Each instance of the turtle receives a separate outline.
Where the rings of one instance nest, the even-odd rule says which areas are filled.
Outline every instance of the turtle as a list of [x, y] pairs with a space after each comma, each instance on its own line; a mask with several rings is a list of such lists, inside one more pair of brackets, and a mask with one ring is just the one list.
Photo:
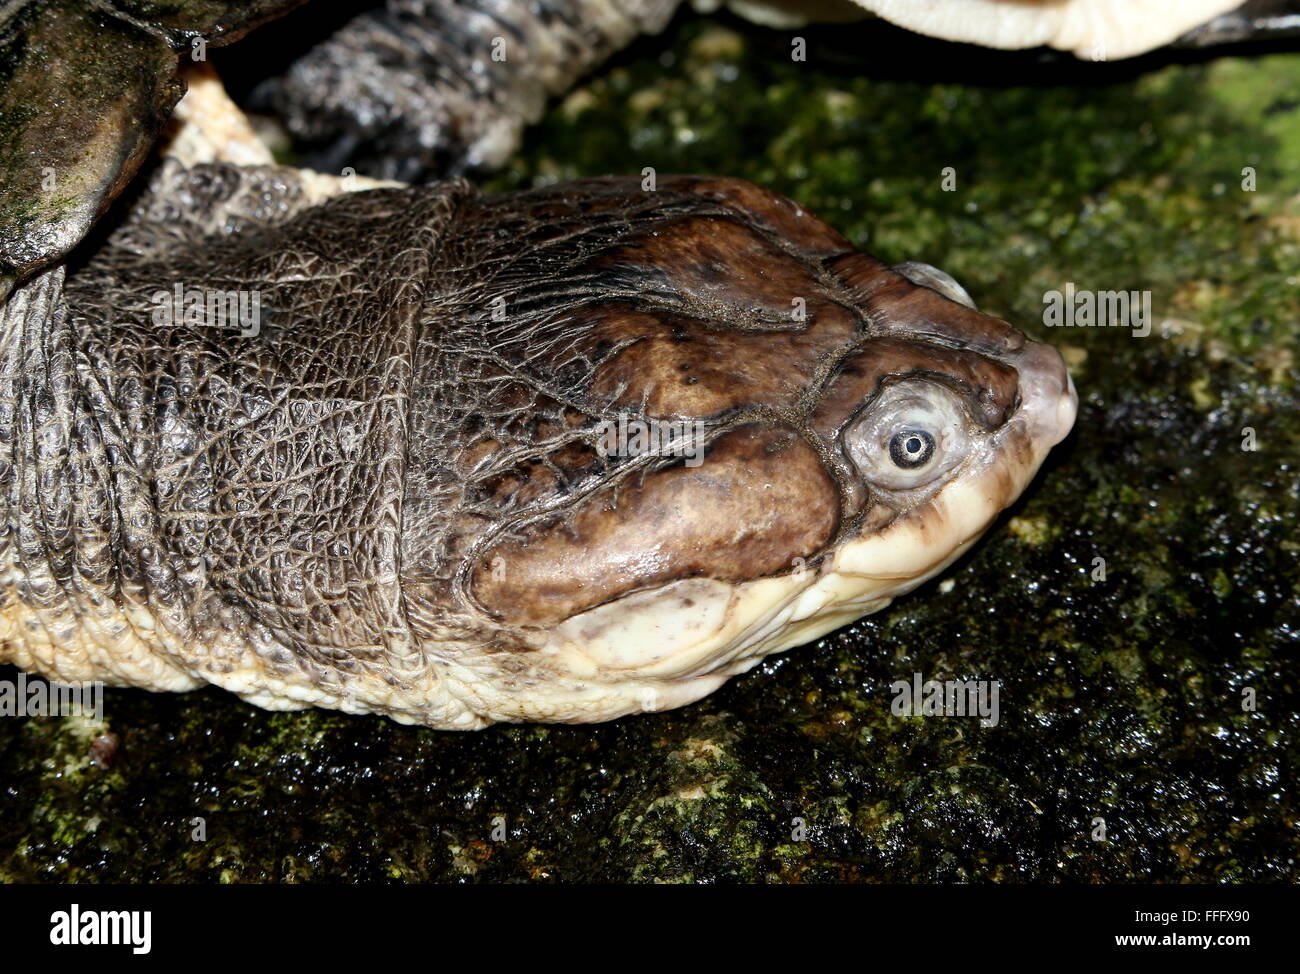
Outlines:
[[[501, 721], [597, 721], [689, 704], [764, 659], [877, 610], [952, 565], [1022, 492], [1073, 424], [1079, 399], [1059, 353], [980, 310], [955, 280], [924, 263], [885, 266], [789, 199], [728, 177], [612, 177], [485, 197], [461, 173], [419, 185], [324, 175], [275, 163], [231, 106], [203, 110], [97, 245], [68, 267], [54, 262], [76, 244], [68, 221], [8, 264], [16, 289], [0, 313], [0, 473], [5, 529], [0, 544], [0, 660], [63, 681], [93, 680], [174, 692], [213, 683], [269, 710], [320, 706], [444, 729], [474, 729]], [[290, 5], [269, 2], [149, 22], [135, 6], [38, 4], [27, 38], [50, 12], [122, 26], [159, 66], [184, 39], [237, 36]], [[86, 225], [127, 178], [152, 130], [141, 122], [130, 143], [64, 201]], [[178, 88], [160, 67], [132, 118], [156, 118]], [[10, 4], [8, 26], [34, 6]]]
[[[739, 179], [664, 176], [651, 191], [636, 177], [614, 177], [489, 197], [462, 179], [325, 196], [287, 167], [167, 162], [121, 225], [74, 275], [57, 266], [20, 290], [4, 309], [0, 407], [0, 482], [6, 486], [0, 659], [53, 678], [179, 691], [213, 683], [269, 710], [316, 705], [450, 730], [502, 721], [590, 722], [687, 704], [774, 652], [809, 641], [889, 602], [947, 567], [1015, 500], [1074, 421], [1078, 398], [1058, 351], [973, 308], [933, 268], [887, 268], [792, 202]], [[256, 314], [210, 298], [254, 294]]]

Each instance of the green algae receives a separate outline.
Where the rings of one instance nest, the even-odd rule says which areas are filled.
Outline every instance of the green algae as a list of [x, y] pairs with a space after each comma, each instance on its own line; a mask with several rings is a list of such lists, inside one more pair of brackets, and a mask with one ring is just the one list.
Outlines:
[[[266, 714], [213, 689], [180, 696], [110, 690], [105, 721], [121, 741], [117, 761], [104, 770], [88, 760], [85, 728], [66, 720], [0, 720], [0, 877], [8, 880], [379, 881], [1261, 881], [1297, 879], [1297, 635], [1300, 631], [1300, 413], [1295, 392], [1300, 193], [1300, 53], [1089, 64], [945, 47], [867, 28], [808, 30], [809, 61], [791, 62], [789, 37], [728, 20], [681, 20], [664, 37], [644, 40], [551, 111], [496, 189], [609, 172], [714, 172], [747, 177], [792, 196], [880, 258], [929, 260], [956, 275], [982, 306], [1067, 349], [1082, 399], [1079, 424], [1017, 507], [945, 578], [822, 641], [775, 658], [691, 708], [592, 727], [502, 727], [462, 736], [325, 712]], [[1042, 324], [1043, 294], [1071, 280], [1082, 288], [1150, 290], [1159, 328], [1144, 339], [1123, 328], [1049, 329]], [[890, 683], [910, 677], [1000, 680], [1001, 722], [893, 716]], [[1256, 189], [1241, 189], [1243, 167], [1255, 169]], [[943, 169], [955, 169], [956, 190], [943, 190]], [[1249, 425], [1258, 449], [1241, 449]]]

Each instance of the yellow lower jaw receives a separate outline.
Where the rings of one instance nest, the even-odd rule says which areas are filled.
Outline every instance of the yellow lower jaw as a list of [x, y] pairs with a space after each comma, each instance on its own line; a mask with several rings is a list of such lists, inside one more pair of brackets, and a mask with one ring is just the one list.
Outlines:
[[944, 545], [937, 561], [933, 548], [927, 563], [916, 571], [902, 572], [894, 562], [882, 573], [863, 570], [879, 556], [881, 565], [912, 551], [905, 530], [897, 537], [891, 529], [868, 539], [846, 543], [822, 569], [734, 584], [705, 579], [686, 580], [620, 599], [566, 621], [550, 636], [542, 652], [553, 657], [552, 665], [579, 678], [615, 685], [623, 681], [688, 681], [711, 674], [742, 672], [765, 655], [801, 645], [886, 606], [895, 598], [940, 572], [968, 548], [974, 537], [953, 547]]

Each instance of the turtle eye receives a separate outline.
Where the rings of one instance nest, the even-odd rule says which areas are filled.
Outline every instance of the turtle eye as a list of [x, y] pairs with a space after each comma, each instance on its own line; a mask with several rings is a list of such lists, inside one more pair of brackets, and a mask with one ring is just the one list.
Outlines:
[[934, 454], [935, 442], [933, 435], [925, 430], [915, 429], [906, 429], [895, 433], [889, 443], [890, 458], [897, 467], [907, 470], [914, 470], [925, 465]]
[[895, 383], [868, 404], [843, 432], [844, 443], [851, 458], [864, 478], [876, 487], [890, 491], [910, 491], [933, 483], [955, 470], [970, 453], [971, 443], [965, 408], [953, 393], [937, 383], [919, 379]]

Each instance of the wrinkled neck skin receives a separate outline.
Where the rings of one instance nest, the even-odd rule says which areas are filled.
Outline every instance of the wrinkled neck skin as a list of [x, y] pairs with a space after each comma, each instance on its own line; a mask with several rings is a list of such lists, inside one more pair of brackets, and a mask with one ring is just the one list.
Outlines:
[[[324, 200], [292, 169], [165, 164], [149, 192], [86, 265], [34, 279], [3, 309], [0, 387], [0, 660], [53, 677], [179, 691], [212, 682], [270, 710], [316, 705], [454, 730], [503, 721], [593, 721], [690, 703], [762, 659], [878, 609], [957, 559], [1025, 485], [1073, 420], [1074, 394], [1055, 351], [887, 270], [790, 202], [740, 181], [678, 178], [647, 194], [632, 180], [609, 180], [484, 200], [463, 182], [343, 194]], [[966, 451], [943, 481], [905, 492], [876, 490], [844, 444], [899, 383], [938, 388], [963, 410]], [[664, 452], [611, 456], [596, 448], [602, 427], [619, 419], [696, 422], [705, 459], [695, 468]], [[258, 293], [258, 324], [243, 333], [206, 305], [168, 320], [157, 315], [176, 293]], [[806, 313], [791, 319], [792, 294]]]
[[[168, 164], [155, 189], [97, 256], [65, 284], [61, 268], [32, 283], [5, 309], [0, 471], [5, 495], [2, 658], [50, 677], [180, 691], [215, 682], [266, 708], [295, 709], [314, 704], [443, 726], [470, 727], [484, 723], [448, 694], [445, 680], [413, 640], [405, 615], [399, 576], [402, 499], [415, 341], [430, 264], [463, 186], [451, 183], [443, 191], [396, 191], [339, 197], [319, 205], [288, 169], [218, 167], [190, 173]], [[261, 291], [256, 336], [202, 305], [189, 321], [171, 295]]]

